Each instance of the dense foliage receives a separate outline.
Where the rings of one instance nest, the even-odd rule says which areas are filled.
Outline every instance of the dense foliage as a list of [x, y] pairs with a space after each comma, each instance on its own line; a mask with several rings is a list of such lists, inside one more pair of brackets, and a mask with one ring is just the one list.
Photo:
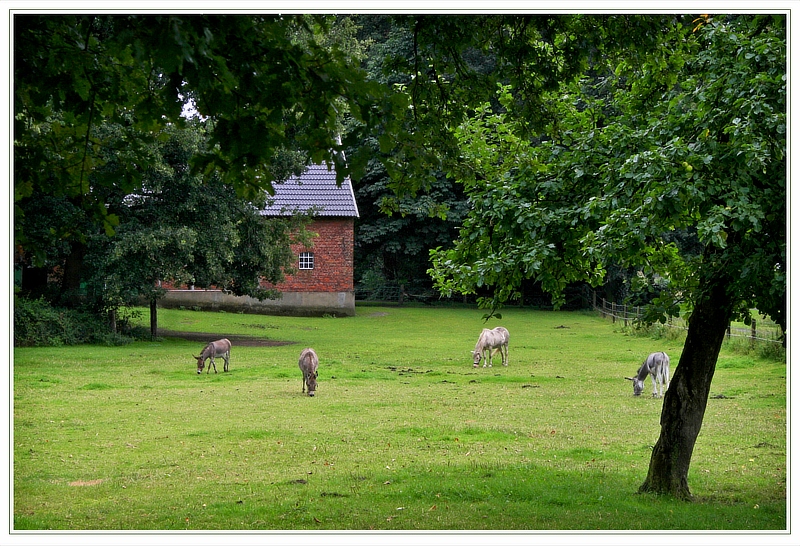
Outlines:
[[292, 264], [289, 246], [295, 236], [304, 238], [303, 220], [266, 220], [257, 213], [275, 183], [300, 172], [309, 161], [333, 163], [341, 180], [362, 162], [358, 146], [349, 145], [348, 162], [343, 162], [342, 120], [357, 121], [348, 133], [352, 141], [369, 127], [375, 89], [358, 65], [358, 46], [351, 23], [331, 16], [73, 16], [17, 15], [14, 19], [14, 83], [15, 239], [24, 295], [46, 296], [59, 305], [74, 307], [87, 305], [101, 312], [146, 299], [151, 305], [152, 328], [155, 333], [155, 301], [162, 294], [161, 281], [216, 287], [261, 299], [278, 295], [260, 282], [279, 283]]
[[[354, 189], [359, 208], [360, 216], [356, 223], [355, 246], [355, 279], [360, 287], [380, 293], [390, 285], [397, 291], [399, 283], [412, 293], [430, 291], [431, 281], [426, 272], [428, 268], [428, 249], [442, 245], [449, 246], [456, 235], [467, 208], [467, 200], [462, 187], [442, 172], [432, 172], [424, 187], [412, 195], [398, 196], [393, 189], [392, 180], [384, 163], [391, 161], [391, 154], [381, 152], [380, 144], [386, 132], [377, 127], [368, 141], [373, 154], [363, 175], [354, 181]], [[414, 80], [414, 75], [405, 66], [398, 66], [397, 59], [411, 59], [414, 55], [414, 39], [404, 20], [388, 16], [362, 16], [353, 17], [359, 26], [359, 38], [367, 47], [363, 64], [370, 78], [390, 88], [405, 85]]]
[[[567, 82], [552, 96], [558, 116], [539, 143], [522, 137], [511, 88], [502, 88], [498, 98], [506, 110], [496, 114], [488, 102], [454, 132], [461, 145], [461, 162], [454, 171], [469, 193], [472, 208], [455, 249], [434, 252], [434, 274], [442, 291], [472, 291], [484, 285], [495, 287], [494, 295], [483, 303], [490, 308], [506, 301], [525, 278], [537, 278], [547, 290], [559, 295], [570, 281], [604, 282], [608, 265], [634, 266], [648, 275], [670, 279], [669, 290], [662, 293], [654, 310], [662, 315], [679, 313], [679, 304], [691, 304], [703, 276], [721, 268], [737, 270], [728, 289], [737, 299], [736, 312], [749, 321], [749, 308], [757, 307], [785, 327], [785, 149], [785, 46], [782, 19], [721, 18], [698, 22], [694, 28], [677, 25], [661, 47], [673, 50], [669, 67], [658, 63], [636, 67], [623, 62], [601, 74]], [[702, 255], [713, 248], [714, 257]]]
[[216, 180], [207, 183], [190, 172], [189, 161], [205, 147], [203, 129], [167, 131], [169, 139], [159, 146], [160, 161], [145, 173], [141, 193], [118, 196], [110, 208], [120, 210], [121, 222], [114, 237], [108, 238], [100, 236], [92, 248], [94, 272], [90, 280], [96, 288], [107, 287], [105, 299], [117, 299], [126, 304], [133, 303], [139, 295], [155, 295], [158, 290], [157, 283], [162, 280], [208, 287], [215, 286], [239, 295], [245, 294], [262, 299], [275, 296], [274, 292], [260, 287], [260, 277], [271, 283], [281, 283], [285, 269], [294, 261], [289, 245], [295, 237], [308, 238], [302, 229], [304, 218], [279, 219], [265, 218], [259, 212], [266, 199], [266, 194], [258, 201], [238, 197], [233, 186]]
[[31, 346], [57, 346], [87, 344], [108, 345], [124, 345], [137, 338], [145, 337], [146, 330], [131, 323], [131, 314], [116, 319], [116, 331], [111, 330], [107, 321], [91, 309], [75, 309], [54, 307], [44, 299], [35, 299], [17, 298], [14, 302], [14, 322], [13, 329], [14, 345], [18, 347]]
[[[369, 82], [349, 51], [330, 38], [331, 16], [89, 16], [16, 15], [14, 21], [14, 82], [15, 242], [20, 250], [22, 264], [33, 271], [22, 277], [44, 283], [46, 272], [58, 266], [61, 276], [60, 299], [73, 304], [83, 282], [92, 238], [113, 235], [124, 222], [129, 209], [112, 206], [116, 195], [141, 194], [163, 162], [158, 143], [170, 137], [171, 128], [181, 129], [191, 124], [184, 112], [188, 105], [204, 125], [207, 141], [187, 161], [193, 175], [200, 175], [209, 188], [222, 185], [240, 197], [256, 202], [271, 190], [272, 182], [297, 173], [307, 161], [333, 163], [341, 179], [364, 163], [359, 146], [350, 146], [346, 164], [341, 150], [371, 125], [371, 108], [378, 108], [375, 91], [381, 87]], [[155, 248], [171, 244], [177, 258], [191, 243], [181, 232], [153, 232]], [[340, 140], [342, 116], [360, 122]], [[232, 283], [241, 290], [257, 281], [236, 276]], [[63, 214], [44, 214], [48, 207]]]

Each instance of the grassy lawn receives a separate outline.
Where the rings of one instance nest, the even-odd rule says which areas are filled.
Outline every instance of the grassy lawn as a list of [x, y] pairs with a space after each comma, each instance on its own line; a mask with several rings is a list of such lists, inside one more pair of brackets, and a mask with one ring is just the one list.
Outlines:
[[[499, 322], [511, 332], [509, 367], [472, 368], [470, 352], [483, 325], [481, 310], [462, 308], [393, 308], [358, 306], [356, 318], [299, 318], [170, 310], [159, 310], [161, 329], [250, 336], [291, 343], [259, 347], [233, 342], [230, 371], [197, 375], [191, 354], [198, 354], [203, 344], [171, 338], [116, 347], [17, 348], [13, 356], [13, 529], [18, 530], [406, 530], [476, 530], [779, 531], [787, 529], [786, 363], [723, 348], [689, 475], [689, 485], [697, 501], [690, 503], [636, 493], [646, 474], [652, 447], [658, 437], [661, 400], [649, 398], [651, 383], [645, 382], [645, 396], [634, 398], [629, 377], [650, 351], [665, 350], [675, 371], [683, 341], [631, 336], [593, 314], [505, 309]], [[302, 348], [313, 347], [320, 357], [317, 397], [303, 396], [297, 359]]]

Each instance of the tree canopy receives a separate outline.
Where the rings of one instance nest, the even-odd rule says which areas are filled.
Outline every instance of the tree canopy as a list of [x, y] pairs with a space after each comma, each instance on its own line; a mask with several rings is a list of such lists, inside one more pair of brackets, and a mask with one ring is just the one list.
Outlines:
[[98, 309], [114, 309], [121, 305], [135, 305], [143, 299], [151, 304], [151, 334], [157, 336], [156, 302], [165, 294], [162, 282], [178, 286], [183, 284], [207, 288], [214, 287], [238, 295], [247, 295], [261, 300], [278, 297], [278, 292], [261, 284], [265, 281], [274, 285], [283, 281], [285, 272], [291, 272], [295, 258], [289, 244], [298, 241], [308, 242], [311, 234], [303, 230], [308, 218], [304, 215], [282, 218], [266, 218], [260, 212], [265, 203], [266, 195], [256, 202], [237, 195], [233, 186], [216, 181], [206, 183], [189, 169], [190, 160], [206, 146], [204, 129], [200, 125], [183, 129], [173, 128], [167, 130], [167, 139], [159, 145], [156, 154], [160, 158], [144, 172], [141, 190], [134, 194], [113, 193], [107, 200], [109, 210], [122, 218], [113, 238], [99, 232], [87, 239], [86, 271], [84, 275], [90, 299]]
[[[442, 172], [432, 172], [421, 189], [413, 195], [398, 196], [393, 189], [393, 182], [384, 163], [391, 161], [391, 153], [381, 153], [380, 144], [389, 128], [376, 127], [367, 142], [373, 152], [363, 176], [352, 181], [361, 216], [356, 220], [355, 245], [355, 280], [363, 287], [380, 289], [388, 285], [403, 284], [407, 290], [429, 294], [431, 281], [426, 272], [428, 268], [428, 249], [442, 245], [448, 245], [454, 239], [465, 212], [466, 200], [462, 187]], [[363, 65], [370, 79], [385, 85], [387, 90], [413, 81], [413, 74], [407, 72], [409, 63], [400, 63], [398, 59], [411, 59], [414, 54], [414, 39], [406, 20], [387, 16], [360, 15], [352, 18], [358, 27], [360, 40], [365, 46]]]
[[[191, 98], [198, 114], [208, 120], [210, 145], [190, 162], [195, 172], [218, 177], [235, 188], [240, 195], [251, 198], [298, 170], [302, 164], [284, 161], [287, 151], [300, 151], [304, 159], [334, 164], [340, 180], [364, 163], [356, 147], [345, 162], [341, 152], [346, 144], [339, 141], [340, 108], [367, 128], [374, 108], [380, 108], [378, 86], [366, 80], [364, 71], [336, 44], [319, 42], [333, 17], [329, 16], [159, 16], [147, 15], [69, 16], [14, 15], [14, 121], [15, 203], [38, 192], [66, 198], [111, 234], [120, 220], [103, 203], [103, 188], [112, 186], [130, 192], [139, 187], [151, 157], [149, 150], [167, 125], [185, 125], [183, 110]], [[15, 239], [42, 263], [40, 248], [26, 233], [24, 221], [15, 223]], [[102, 176], [111, 149], [119, 162], [111, 177]], [[69, 240], [80, 241], [85, 232], [71, 232]], [[18, 205], [14, 214], [22, 218], [26, 209]], [[350, 139], [358, 139], [359, 131], [350, 131]], [[102, 128], [114, 125], [113, 136]]]
[[[540, 143], [521, 137], [511, 88], [501, 88], [498, 99], [507, 110], [495, 114], [488, 102], [454, 132], [460, 142], [461, 162], [453, 171], [470, 194], [472, 208], [455, 249], [434, 253], [434, 273], [442, 290], [471, 290], [484, 285], [497, 287], [494, 296], [484, 303], [491, 308], [508, 299], [523, 277], [536, 277], [556, 295], [571, 281], [603, 282], [605, 265], [616, 260], [673, 279], [673, 290], [662, 298], [662, 312], [678, 312], [675, 303], [691, 303], [701, 266], [741, 269], [730, 289], [738, 297], [737, 310], [745, 317], [749, 308], [758, 307], [785, 327], [785, 179], [785, 47], [781, 19], [721, 18], [698, 21], [695, 27], [677, 26], [671, 38], [672, 66], [618, 64], [601, 76], [586, 76], [564, 84], [552, 98], [557, 115]], [[685, 229], [705, 248], [714, 248], [722, 255], [712, 264], [695, 255], [683, 255], [668, 234]]]
[[[276, 294], [262, 290], [259, 279], [279, 280], [288, 259], [290, 237], [280, 222], [265, 222], [252, 211], [272, 191], [272, 184], [300, 173], [309, 162], [330, 162], [340, 180], [363, 165], [358, 136], [372, 124], [373, 110], [381, 108], [381, 86], [369, 81], [357, 62], [360, 54], [352, 25], [329, 15], [278, 16], [14, 15], [14, 141], [15, 241], [25, 268], [23, 286], [29, 294], [39, 292], [54, 267], [62, 279], [57, 301], [70, 305], [80, 304], [81, 285], [94, 285], [108, 300], [97, 304], [104, 308], [129, 299], [128, 294], [153, 292], [155, 280], [188, 280], [200, 286], [216, 286], [260, 298]], [[202, 143], [189, 150], [174, 143], [190, 135], [195, 125], [202, 126]], [[343, 142], [343, 120], [354, 121]], [[198, 229], [203, 221], [214, 223], [213, 230]], [[341, 152], [348, 146], [348, 162]]]

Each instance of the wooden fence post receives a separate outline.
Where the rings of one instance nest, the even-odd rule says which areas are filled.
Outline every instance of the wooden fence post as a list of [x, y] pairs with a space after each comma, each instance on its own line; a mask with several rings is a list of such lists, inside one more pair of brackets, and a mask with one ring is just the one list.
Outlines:
[[756, 339], [757, 335], [757, 330], [756, 321], [754, 318], [751, 323], [751, 346], [755, 344]]

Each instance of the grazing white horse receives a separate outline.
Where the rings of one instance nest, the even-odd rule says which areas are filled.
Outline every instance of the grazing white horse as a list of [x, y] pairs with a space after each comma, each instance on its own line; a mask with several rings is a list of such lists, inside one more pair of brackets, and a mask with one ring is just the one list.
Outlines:
[[[502, 327], [497, 327], [493, 329], [483, 329], [476, 344], [474, 351], [472, 351], [473, 359], [473, 367], [478, 367], [482, 358], [485, 358], [483, 367], [487, 367], [487, 360], [489, 367], [492, 367], [492, 357], [498, 350], [501, 354], [502, 364], [508, 367], [508, 352], [509, 334], [508, 330]], [[488, 352], [488, 356], [483, 354]]]
[[212, 365], [216, 374], [215, 357], [223, 357], [224, 361], [224, 372], [228, 372], [231, 343], [228, 339], [221, 339], [221, 340], [209, 342], [199, 356], [192, 355], [197, 361], [197, 373], [200, 374], [204, 368], [206, 359], [210, 359], [210, 364], [206, 373], [210, 372]]
[[653, 397], [663, 397], [663, 393], [669, 388], [670, 378], [669, 366], [670, 360], [668, 356], [665, 352], [656, 352], [650, 354], [638, 370], [636, 377], [627, 377], [624, 379], [633, 381], [634, 396], [638, 396], [642, 393], [645, 380], [648, 374], [651, 376], [653, 385]]
[[303, 374], [303, 383], [302, 392], [305, 393], [306, 385], [308, 388], [308, 396], [314, 397], [317, 385], [318, 370], [318, 356], [312, 348], [306, 348], [301, 353], [298, 364]]

